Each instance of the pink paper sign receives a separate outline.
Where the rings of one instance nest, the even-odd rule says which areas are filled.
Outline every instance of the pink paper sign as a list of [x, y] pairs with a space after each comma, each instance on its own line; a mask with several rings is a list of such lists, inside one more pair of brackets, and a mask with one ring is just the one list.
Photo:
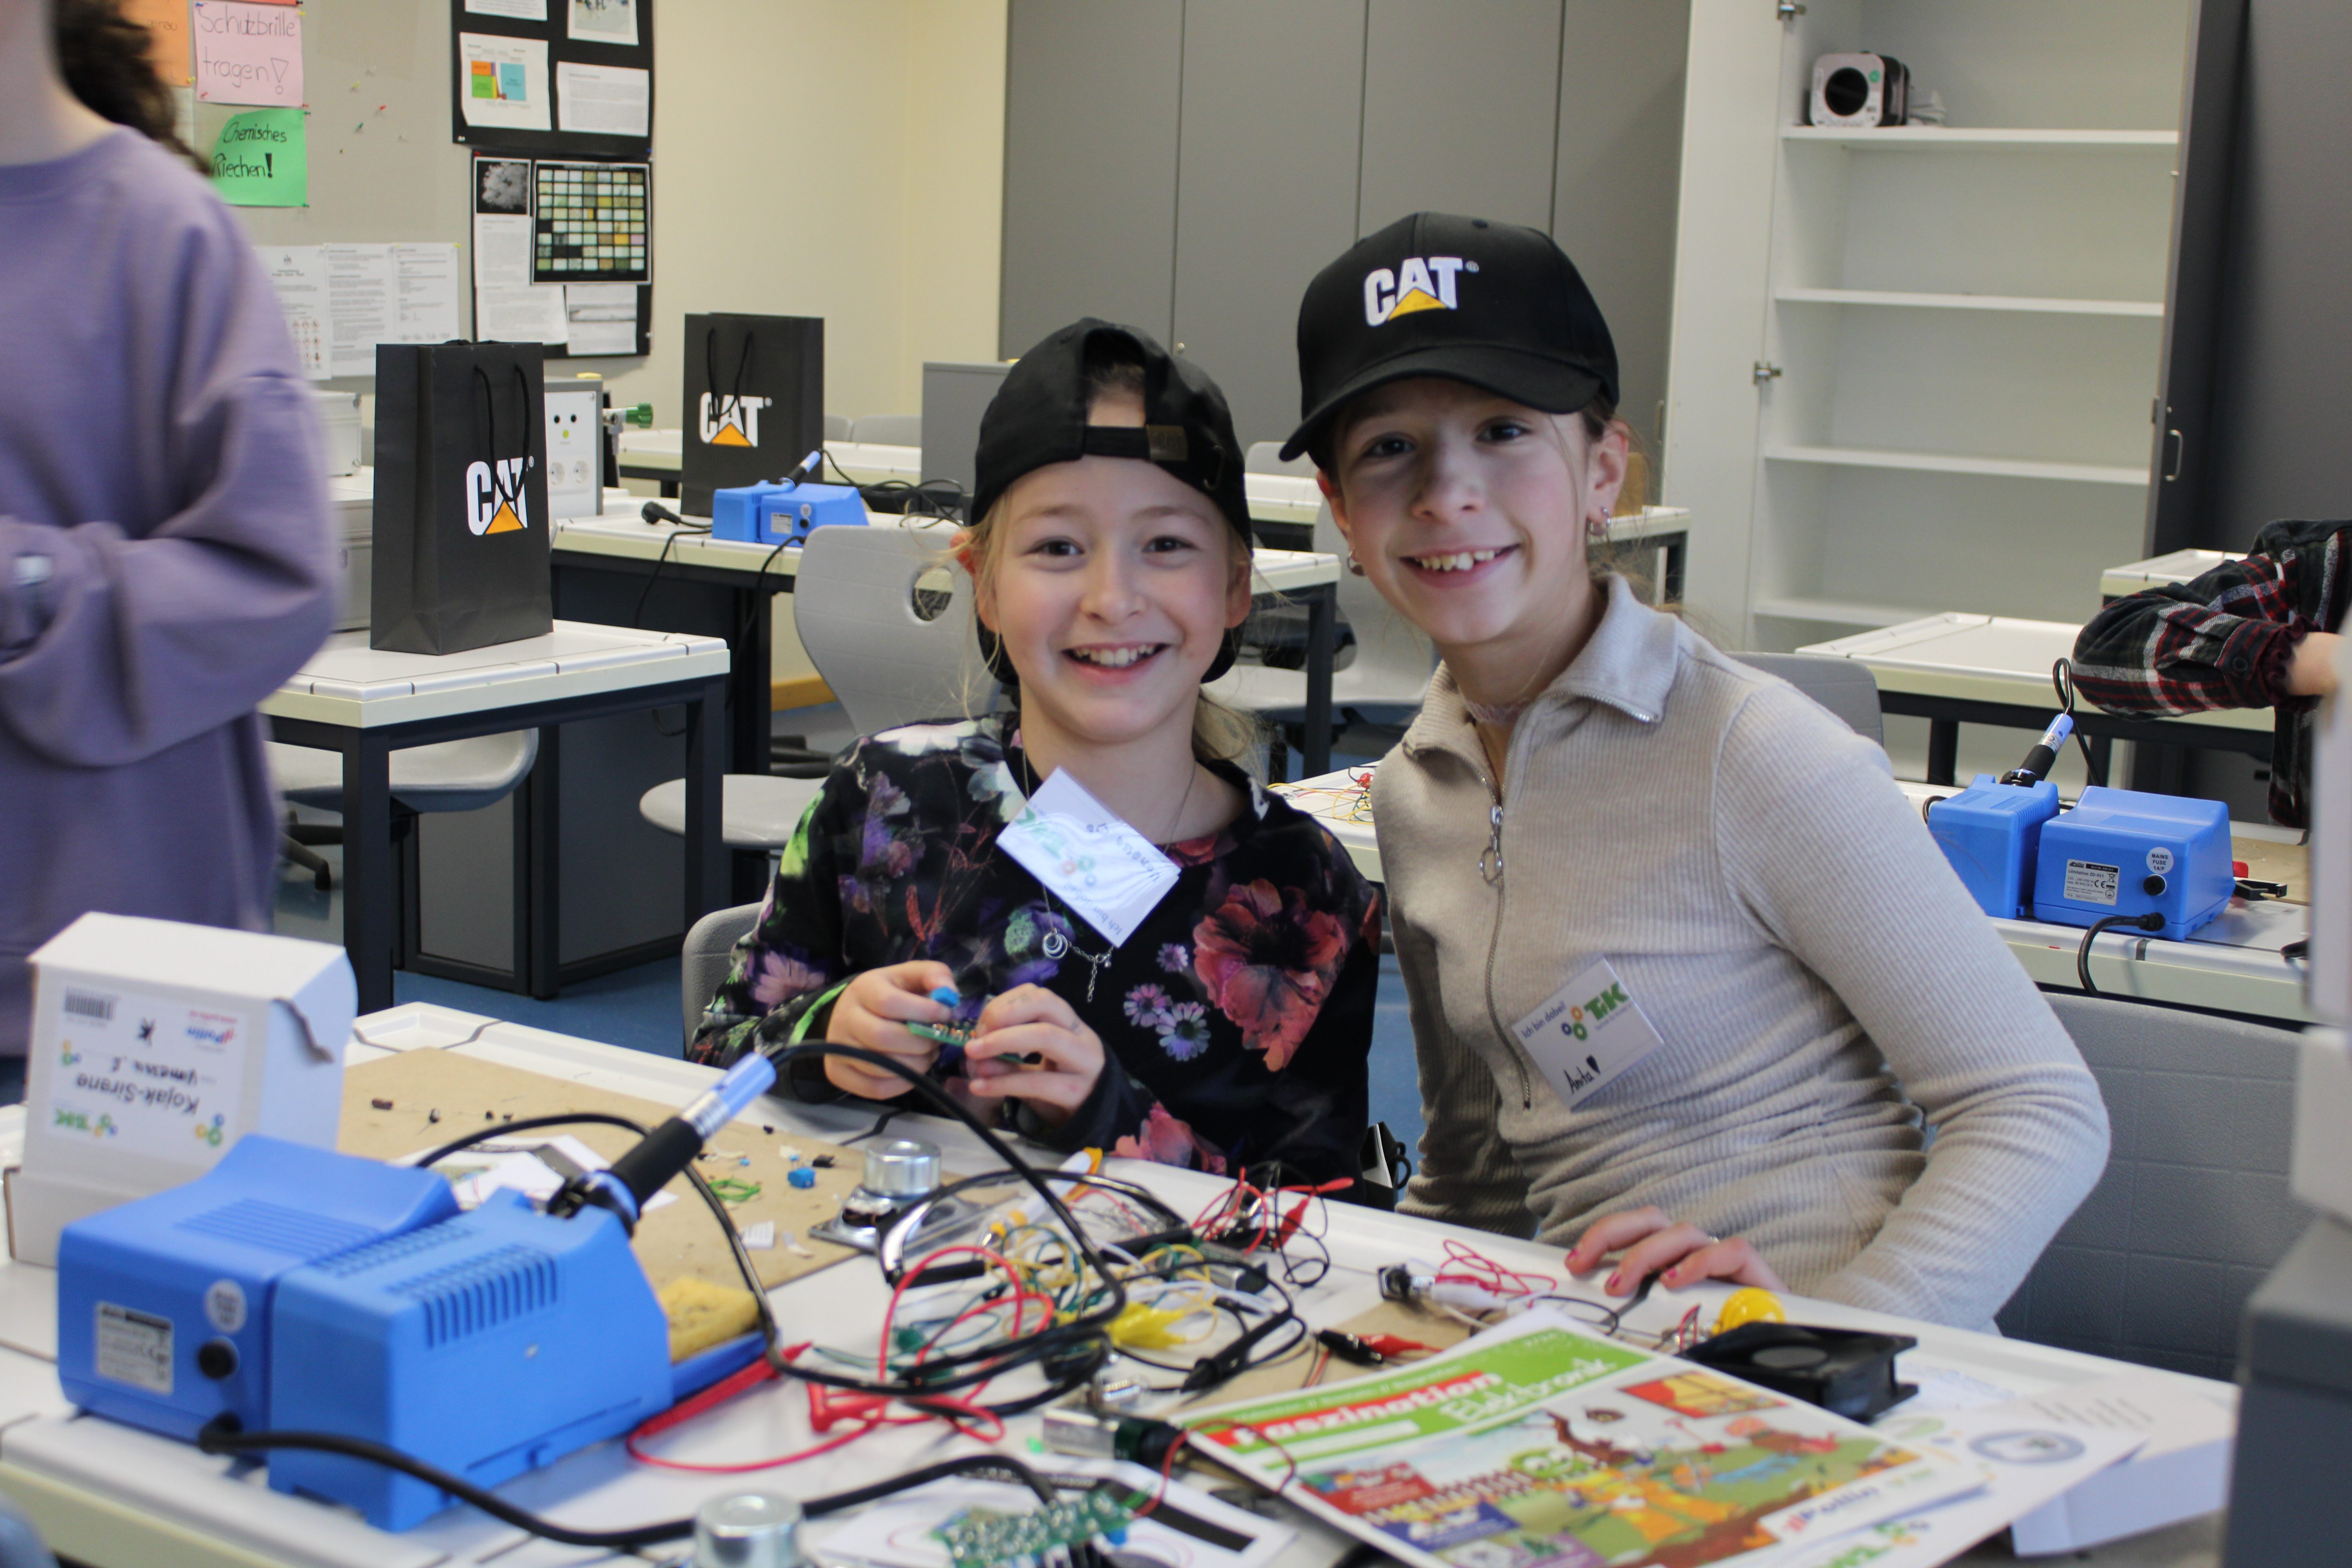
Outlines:
[[203, 101], [296, 108], [305, 103], [300, 11], [291, 5], [232, 0], [193, 0], [192, 21], [196, 95]]

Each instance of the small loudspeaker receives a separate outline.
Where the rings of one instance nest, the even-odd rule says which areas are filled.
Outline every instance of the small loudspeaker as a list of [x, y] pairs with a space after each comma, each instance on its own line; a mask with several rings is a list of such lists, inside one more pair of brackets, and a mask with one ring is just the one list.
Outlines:
[[1916, 1338], [1755, 1321], [1720, 1333], [1681, 1353], [1685, 1359], [1856, 1421], [1866, 1422], [1916, 1393], [1916, 1387], [1895, 1381], [1895, 1355], [1916, 1346]]
[[1817, 126], [1858, 129], [1904, 125], [1907, 115], [1908, 71], [1898, 59], [1873, 53], [1833, 53], [1820, 57], [1814, 66], [1809, 110], [1810, 123]]

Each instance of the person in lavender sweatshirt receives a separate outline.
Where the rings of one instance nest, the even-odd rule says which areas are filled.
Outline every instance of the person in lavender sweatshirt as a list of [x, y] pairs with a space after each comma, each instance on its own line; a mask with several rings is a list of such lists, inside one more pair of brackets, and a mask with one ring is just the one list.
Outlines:
[[117, 1], [0, 0], [0, 1101], [19, 1099], [31, 1005], [26, 953], [89, 910], [266, 930], [276, 856], [275, 804], [256, 704], [320, 645], [334, 617], [334, 552], [311, 403], [269, 285], [239, 224], [188, 164], [142, 132], [169, 135], [169, 99], [143, 60], [143, 31], [121, 20]]

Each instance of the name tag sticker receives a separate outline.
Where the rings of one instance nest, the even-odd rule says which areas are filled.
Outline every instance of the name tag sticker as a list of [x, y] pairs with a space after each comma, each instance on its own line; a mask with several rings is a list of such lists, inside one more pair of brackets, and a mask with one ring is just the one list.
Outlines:
[[1513, 1026], [1517, 1040], [1556, 1092], [1572, 1108], [1662, 1046], [1664, 1040], [1637, 1005], [1610, 962], [1600, 958]]
[[998, 843], [1036, 879], [1117, 947], [1122, 944], [1179, 880], [1179, 867], [1141, 835], [1101, 804], [1066, 772], [1056, 770], [1032, 796], [1021, 816], [1000, 832]]

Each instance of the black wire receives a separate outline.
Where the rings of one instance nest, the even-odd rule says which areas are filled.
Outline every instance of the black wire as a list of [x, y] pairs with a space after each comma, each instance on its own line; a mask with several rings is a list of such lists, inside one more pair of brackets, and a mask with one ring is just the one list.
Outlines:
[[2163, 915], [2151, 912], [2140, 915], [2119, 915], [2105, 917], [2094, 922], [2086, 931], [2077, 952], [2077, 972], [2083, 991], [2092, 995], [2100, 994], [2088, 969], [2088, 959], [2095, 938], [2105, 931], [2127, 927], [2147, 931], [2161, 930], [2165, 922]]
[[674, 528], [665, 541], [653, 570], [646, 579], [632, 616], [631, 627], [642, 629], [642, 616], [652, 588], [657, 581], [678, 539], [688, 534], [707, 535], [711, 531], [708, 524], [699, 526], [690, 525]]
[[[320, 1451], [368, 1460], [417, 1479], [507, 1524], [562, 1544], [629, 1551], [690, 1534], [695, 1521], [687, 1517], [612, 1531], [568, 1528], [532, 1513], [462, 1478], [387, 1446], [340, 1434], [299, 1431], [238, 1433], [210, 1425], [197, 1434], [199, 1451], [215, 1455], [261, 1453], [281, 1449]], [[978, 1473], [1010, 1474], [1049, 1505], [1057, 1499], [1054, 1489], [1018, 1459], [993, 1453], [950, 1458], [866, 1486], [802, 1501], [803, 1517], [821, 1517], [954, 1475]]]
[[[2053, 663], [2052, 674], [2053, 685], [2063, 712], [2071, 718], [2074, 714], [2076, 699], [2071, 660], [2062, 657]], [[2107, 782], [2105, 770], [2096, 765], [2088, 744], [2088, 737], [2078, 725], [2073, 731], [2085, 767], [2087, 783], [2105, 788]]]
[[[760, 1320], [763, 1347], [771, 1364], [781, 1367], [780, 1352], [782, 1334], [757, 1269], [725, 1205], [695, 1166], [689, 1164], [684, 1173], [716, 1217], [754, 1303]], [[413, 1162], [419, 1168], [429, 1167], [463, 1150], [512, 1132], [561, 1125], [610, 1125], [646, 1136], [649, 1130], [633, 1120], [611, 1113], [580, 1112], [533, 1117], [490, 1125], [468, 1132]]]

